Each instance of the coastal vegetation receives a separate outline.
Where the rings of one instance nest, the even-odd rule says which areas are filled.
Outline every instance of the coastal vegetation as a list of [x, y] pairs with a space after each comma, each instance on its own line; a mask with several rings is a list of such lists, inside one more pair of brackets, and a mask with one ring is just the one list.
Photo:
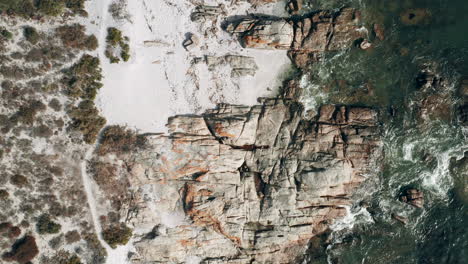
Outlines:
[[5, 13], [12, 16], [19, 16], [33, 18], [41, 15], [44, 16], [49, 16], [53, 17], [58, 16], [65, 14], [67, 10], [73, 14], [86, 15], [86, 11], [84, 9], [84, 4], [86, 0], [0, 0], [0, 13]]
[[130, 59], [130, 47], [128, 43], [130, 38], [123, 36], [122, 32], [118, 29], [114, 27], [108, 28], [108, 33], [106, 39], [107, 44], [105, 53], [106, 57], [110, 60], [111, 63], [119, 63], [122, 59], [125, 63]]
[[132, 229], [123, 224], [118, 225], [112, 226], [106, 229], [102, 232], [103, 239], [108, 243], [111, 248], [115, 248], [120, 245], [126, 245], [130, 239], [132, 235]]
[[42, 214], [39, 218], [36, 225], [37, 231], [40, 234], [54, 234], [59, 233], [61, 229], [61, 225], [51, 220], [50, 215], [46, 214]]
[[98, 46], [98, 42], [97, 38], [93, 35], [85, 35], [85, 26], [78, 24], [71, 25], [65, 25], [60, 27], [55, 30], [57, 34], [62, 41], [65, 46], [69, 48], [76, 48], [82, 50], [87, 50], [91, 51], [95, 50]]

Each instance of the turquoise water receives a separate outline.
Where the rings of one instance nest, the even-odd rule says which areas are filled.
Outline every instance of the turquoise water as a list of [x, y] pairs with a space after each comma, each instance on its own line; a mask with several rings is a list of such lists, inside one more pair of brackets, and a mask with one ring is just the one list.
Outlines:
[[[354, 217], [338, 222], [331, 234], [325, 258], [309, 260], [308, 263], [459, 263], [468, 263], [468, 216], [467, 212], [468, 198], [468, 161], [462, 159], [464, 152], [468, 151], [467, 129], [462, 127], [457, 120], [455, 109], [460, 100], [457, 90], [462, 76], [468, 77], [468, 1], [454, 0], [410, 0], [379, 1], [375, 0], [347, 1], [313, 0], [307, 6], [309, 10], [337, 8], [350, 5], [361, 10], [364, 22], [370, 29], [375, 22], [385, 27], [385, 40], [381, 41], [369, 33], [369, 38], [373, 44], [373, 49], [364, 51], [354, 47], [339, 53], [327, 55], [324, 61], [309, 66], [306, 82], [310, 101], [320, 95], [320, 102], [352, 104], [373, 106], [381, 110], [384, 152], [368, 182], [355, 196], [356, 203], [350, 210]], [[408, 186], [416, 187], [424, 192], [425, 204], [422, 210], [397, 201], [401, 189]], [[415, 80], [422, 69], [429, 69], [437, 74], [442, 84], [433, 89], [421, 89]], [[430, 104], [439, 107], [424, 118], [419, 114], [422, 100], [434, 95], [436, 99]], [[408, 25], [401, 21], [412, 12], [420, 22]], [[392, 213], [408, 218], [408, 224], [404, 225], [391, 218]], [[367, 211], [358, 205], [363, 202], [368, 204]]]

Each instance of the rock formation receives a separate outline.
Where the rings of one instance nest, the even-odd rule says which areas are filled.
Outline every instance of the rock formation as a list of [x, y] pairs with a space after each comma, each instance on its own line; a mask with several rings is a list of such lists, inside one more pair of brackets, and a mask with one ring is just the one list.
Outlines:
[[120, 156], [121, 161], [113, 164], [126, 164], [121, 176], [128, 178], [132, 196], [130, 204], [122, 209], [122, 218], [145, 232], [134, 244], [137, 252], [132, 257], [133, 263], [182, 263], [189, 258], [196, 258], [206, 263], [293, 263], [301, 258], [311, 238], [325, 231], [335, 218], [346, 215], [343, 206], [350, 204], [350, 197], [354, 188], [366, 179], [372, 156], [378, 154], [380, 147], [377, 112], [370, 108], [327, 105], [321, 107], [319, 115], [313, 119], [304, 119], [302, 106], [293, 97], [261, 99], [261, 104], [253, 107], [222, 104], [202, 115], [176, 116], [168, 120], [169, 135], [148, 135], [146, 149], [132, 155]]
[[298, 67], [305, 67], [311, 62], [317, 59], [320, 52], [331, 51], [337, 51], [349, 47], [354, 41], [367, 38], [368, 30], [360, 25], [360, 13], [354, 9], [350, 8], [344, 8], [337, 12], [329, 11], [320, 11], [304, 16], [299, 19], [285, 19], [263, 18], [247, 17], [239, 20], [228, 22], [226, 26], [226, 31], [239, 36], [242, 45], [248, 48], [267, 49], [283, 49], [290, 50], [290, 56]]

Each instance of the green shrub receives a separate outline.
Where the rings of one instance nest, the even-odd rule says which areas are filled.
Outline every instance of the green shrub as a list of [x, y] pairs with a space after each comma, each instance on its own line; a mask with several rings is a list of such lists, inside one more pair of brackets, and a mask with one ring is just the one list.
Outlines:
[[108, 34], [106, 40], [109, 45], [113, 46], [117, 46], [123, 38], [122, 33], [119, 29], [113, 27], [109, 27], [111, 28], [108, 28]]
[[41, 13], [45, 15], [52, 16], [57, 16], [63, 13], [63, 11], [65, 7], [65, 3], [61, 0], [36, 0], [36, 2], [37, 10]]
[[128, 44], [126, 43], [121, 42], [120, 47], [121, 45], [121, 57], [125, 62], [129, 60], [130, 56], [129, 51], [130, 53], [130, 48]]
[[23, 34], [27, 41], [34, 45], [35, 44], [38, 42], [40, 37], [36, 29], [28, 26], [24, 28]]
[[[128, 37], [124, 37], [121, 31], [111, 26], [108, 30], [108, 34], [106, 39], [107, 45], [105, 55], [110, 61], [110, 63], [119, 63], [121, 59], [125, 62], [129, 60], [130, 56], [130, 47], [128, 43], [129, 41]], [[119, 48], [120, 46], [120, 54], [115, 54]]]
[[78, 106], [73, 108], [69, 113], [69, 115], [72, 119], [71, 128], [80, 131], [83, 135], [83, 139], [86, 143], [90, 144], [95, 142], [97, 138], [99, 132], [105, 124], [106, 122], [105, 118], [101, 117], [97, 108], [95, 107], [93, 102], [89, 100], [83, 100]]
[[55, 234], [60, 232], [61, 226], [60, 224], [53, 222], [48, 214], [44, 214], [40, 216], [37, 223], [36, 224], [37, 232], [40, 234]]
[[13, 39], [13, 34], [9, 31], [6, 29], [1, 28], [0, 31], [0, 35], [5, 39], [9, 40]]
[[123, 224], [119, 225], [118, 225], [105, 229], [102, 233], [103, 239], [108, 243], [110, 247], [115, 248], [119, 245], [126, 245], [132, 236], [132, 229]]
[[76, 13], [80, 13], [84, 11], [84, 2], [87, 0], [65, 0], [65, 6]]

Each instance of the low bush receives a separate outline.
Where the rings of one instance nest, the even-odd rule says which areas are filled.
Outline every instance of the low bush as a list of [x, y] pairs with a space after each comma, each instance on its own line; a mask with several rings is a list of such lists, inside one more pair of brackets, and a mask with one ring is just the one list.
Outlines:
[[47, 126], [43, 124], [42, 124], [38, 126], [33, 128], [31, 133], [33, 137], [48, 138], [50, 138], [53, 134], [53, 130]]
[[94, 233], [86, 233], [82, 236], [86, 242], [86, 243], [88, 250], [88, 255], [93, 259], [93, 263], [104, 263], [107, 256], [107, 252], [106, 250], [101, 244], [96, 234]]
[[84, 4], [86, 0], [65, 0], [65, 6], [71, 10], [75, 13], [82, 14], [86, 12], [85, 10], [84, 12]]
[[57, 16], [62, 14], [64, 10], [65, 6], [65, 3], [61, 0], [36, 0], [36, 6], [38, 11], [43, 14], [49, 16]]
[[55, 234], [60, 232], [61, 226], [60, 224], [53, 222], [48, 214], [44, 214], [40, 216], [36, 224], [36, 228], [38, 233], [41, 234]]
[[4, 189], [1, 189], [0, 192], [0, 200], [4, 200], [8, 199], [9, 195], [8, 191]]
[[95, 106], [93, 102], [89, 100], [83, 100], [78, 106], [73, 108], [69, 113], [69, 115], [72, 119], [71, 128], [80, 131], [83, 135], [83, 139], [86, 143], [91, 144], [95, 142], [97, 138], [99, 132], [105, 124], [106, 122], [105, 118], [101, 117], [98, 110]]
[[121, 126], [115, 125], [106, 127], [102, 133], [100, 143], [97, 151], [99, 155], [104, 155], [108, 153], [112, 153], [119, 154], [127, 153], [137, 148], [143, 147], [146, 143], [145, 137], [138, 135], [133, 131]]
[[32, 0], [1, 0], [0, 3], [0, 13], [5, 12], [10, 15], [17, 15], [25, 17], [32, 17], [35, 13], [36, 9], [34, 5]]
[[40, 38], [39, 34], [35, 28], [27, 26], [27, 27], [24, 28], [23, 33], [23, 34], [27, 41], [34, 45], [38, 42]]
[[7, 261], [15, 261], [22, 264], [26, 263], [30, 263], [33, 258], [39, 254], [39, 250], [34, 237], [28, 235], [21, 239], [16, 241], [13, 245], [11, 251], [4, 254], [3, 259]]
[[98, 43], [97, 38], [93, 35], [85, 35], [85, 26], [78, 24], [68, 25], [62, 26], [56, 29], [57, 34], [64, 44], [66, 46], [70, 48], [75, 48], [83, 50], [90, 50], [90, 51], [94, 50], [98, 47]]
[[57, 98], [53, 98], [49, 103], [49, 104], [47, 105], [55, 111], [61, 111], [62, 107], [62, 104], [60, 102]]
[[20, 106], [19, 110], [14, 114], [10, 121], [15, 122], [19, 121], [27, 125], [31, 125], [34, 123], [36, 116], [40, 111], [44, 111], [47, 107], [40, 101], [36, 100], [28, 102], [24, 105]]
[[77, 242], [81, 240], [81, 237], [78, 231], [74, 230], [72, 231], [70, 231], [65, 234], [65, 239], [67, 243], [67, 244], [71, 244]]
[[76, 255], [71, 256], [68, 260], [65, 260], [67, 261], [63, 264], [82, 264], [81, 259]]
[[115, 178], [117, 171], [116, 167], [111, 164], [103, 162], [97, 161], [90, 163], [93, 174], [93, 178], [101, 189], [105, 188], [105, 184], [106, 185], [112, 184], [115, 180]]
[[26, 186], [27, 184], [28, 186], [28, 180], [25, 176], [18, 174], [14, 174], [10, 179], [11, 184], [15, 185], [17, 187], [21, 188]]
[[126, 245], [132, 236], [132, 229], [123, 224], [119, 225], [117, 225], [110, 227], [106, 229], [102, 232], [103, 239], [108, 243], [111, 248], [115, 248], [119, 245]]

